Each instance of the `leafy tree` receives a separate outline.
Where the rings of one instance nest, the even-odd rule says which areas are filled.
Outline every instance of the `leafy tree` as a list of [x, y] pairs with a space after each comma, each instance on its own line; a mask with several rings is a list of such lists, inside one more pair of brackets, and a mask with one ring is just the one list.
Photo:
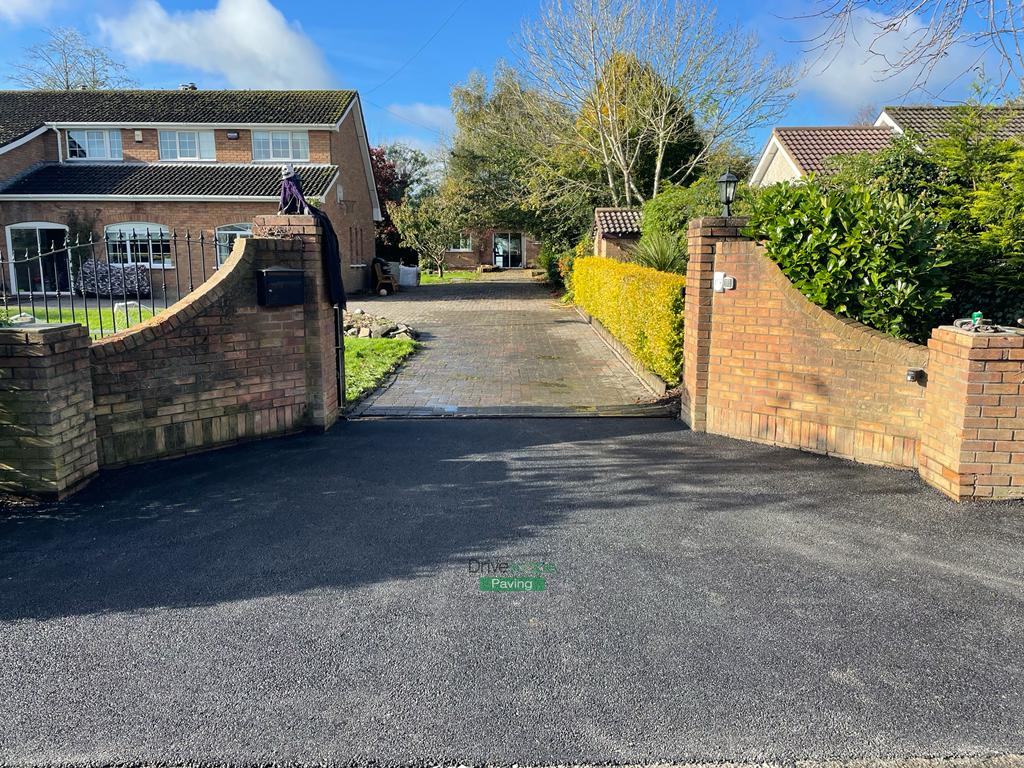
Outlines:
[[448, 198], [459, 202], [461, 217], [473, 228], [499, 227], [531, 232], [543, 241], [567, 246], [588, 226], [594, 206], [607, 203], [606, 190], [598, 172], [586, 157], [560, 146], [550, 146], [545, 142], [546, 130], [540, 105], [525, 111], [520, 108], [524, 101], [537, 98], [536, 94], [525, 91], [516, 72], [503, 65], [498, 68], [491, 87], [481, 74], [472, 74], [466, 83], [452, 90], [452, 104], [456, 126], [444, 184]]
[[934, 185], [936, 195], [931, 207], [940, 226], [939, 247], [950, 262], [950, 288], [954, 296], [953, 307], [957, 316], [964, 317], [977, 310], [999, 323], [1013, 323], [1024, 309], [1024, 276], [1014, 270], [1003, 249], [1006, 243], [997, 236], [987, 235], [987, 229], [1003, 217], [984, 201], [1002, 193], [1004, 183], [1013, 184], [1008, 174], [1021, 145], [1000, 135], [1001, 118], [988, 107], [972, 103], [957, 109], [946, 129], [946, 134], [926, 148], [927, 155], [941, 168]]
[[434, 270], [439, 276], [443, 276], [446, 266], [446, 254], [463, 230], [463, 223], [459, 219], [453, 205], [441, 194], [435, 193], [415, 202], [388, 203], [389, 212], [400, 234], [402, 244], [415, 250], [419, 256], [421, 268]]
[[382, 221], [376, 223], [376, 238], [379, 250], [392, 253], [399, 247], [400, 235], [392, 219], [389, 204], [415, 204], [424, 196], [436, 191], [434, 172], [435, 164], [423, 151], [398, 143], [370, 148], [370, 157], [378, 198], [382, 207]]
[[877, 153], [860, 153], [833, 158], [830, 163], [830, 174], [819, 181], [824, 185], [835, 189], [859, 185], [887, 192], [905, 194], [909, 199], [918, 200], [930, 208], [937, 200], [936, 182], [940, 173], [940, 165], [930, 156], [922, 151], [920, 140], [910, 136], [902, 135], [894, 138], [889, 146]]
[[[595, 85], [595, 96], [591, 103], [586, 103], [578, 120], [578, 130], [594, 147], [606, 143], [614, 160], [612, 165], [621, 176], [621, 188], [610, 176], [609, 183], [614, 197], [620, 190], [626, 205], [656, 195], [664, 178], [684, 181], [695, 169], [694, 159], [702, 154], [704, 146], [693, 116], [685, 107], [680, 96], [658, 74], [653, 67], [629, 53], [614, 53], [605, 64]], [[653, 130], [648, 113], [652, 104], [663, 108], [663, 128]], [[614, 137], [612, 141], [600, 135], [602, 130]]]
[[25, 49], [21, 60], [12, 64], [13, 74], [9, 76], [10, 80], [26, 88], [46, 90], [110, 89], [130, 87], [136, 83], [128, 76], [127, 66], [112, 57], [108, 49], [93, 45], [76, 29], [67, 26], [47, 30], [48, 39]]
[[[545, 0], [536, 19], [525, 24], [517, 43], [522, 100], [517, 113], [528, 116], [527, 123], [544, 129], [537, 137], [544, 146], [582, 156], [598, 173], [613, 204], [635, 205], [658, 194], [662, 180], [684, 180], [694, 175], [721, 145], [743, 138], [753, 128], [778, 118], [792, 97], [796, 71], [760, 54], [757, 38], [737, 27], [727, 28], [717, 20], [715, 3], [701, 0]], [[693, 139], [695, 126], [701, 142], [677, 168], [666, 168], [665, 162], [674, 145]], [[650, 158], [650, 188], [643, 188], [637, 183], [644, 156]], [[547, 169], [557, 174], [558, 165], [548, 164]], [[566, 177], [565, 184], [574, 184], [576, 178]]]

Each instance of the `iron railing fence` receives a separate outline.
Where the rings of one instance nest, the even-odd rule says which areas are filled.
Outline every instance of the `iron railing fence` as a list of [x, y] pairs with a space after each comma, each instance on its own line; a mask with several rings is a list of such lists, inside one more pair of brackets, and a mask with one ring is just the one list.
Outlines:
[[[13, 242], [13, 253], [0, 253], [0, 310], [8, 322], [15, 324], [34, 318], [35, 322], [78, 322], [85, 326], [94, 339], [119, 332], [151, 317], [190, 293], [207, 279], [226, 258], [237, 235], [220, 233], [181, 234], [164, 230], [125, 231], [105, 234], [102, 238], [46, 240], [39, 230], [29, 229], [30, 237], [20, 238], [23, 251]], [[31, 237], [36, 237], [36, 246], [32, 246]]]

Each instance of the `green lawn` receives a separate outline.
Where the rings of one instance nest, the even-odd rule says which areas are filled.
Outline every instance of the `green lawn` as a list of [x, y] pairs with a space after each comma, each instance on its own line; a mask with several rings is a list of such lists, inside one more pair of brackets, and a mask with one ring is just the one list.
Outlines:
[[422, 272], [420, 279], [421, 285], [430, 284], [447, 283], [455, 281], [474, 280], [478, 278], [480, 274], [473, 270], [450, 270], [445, 272], [443, 277], [438, 277], [435, 273]]
[[[104, 336], [114, 332], [116, 319], [116, 330], [120, 331], [153, 317], [154, 313], [144, 308], [130, 308], [127, 313], [123, 310], [118, 311], [115, 318], [112, 307], [108, 304], [104, 306], [83, 308], [77, 300], [74, 313], [66, 303], [60, 310], [51, 302], [48, 314], [45, 308], [37, 304], [33, 313], [29, 304], [23, 304], [22, 311], [32, 314], [41, 322], [76, 322], [87, 326], [92, 336], [100, 336], [101, 328]], [[11, 315], [17, 314], [17, 309], [8, 308]]]
[[357, 338], [347, 337], [345, 341], [345, 396], [347, 402], [352, 403], [364, 394], [374, 389], [398, 364], [416, 349], [416, 342], [402, 339], [370, 338]]

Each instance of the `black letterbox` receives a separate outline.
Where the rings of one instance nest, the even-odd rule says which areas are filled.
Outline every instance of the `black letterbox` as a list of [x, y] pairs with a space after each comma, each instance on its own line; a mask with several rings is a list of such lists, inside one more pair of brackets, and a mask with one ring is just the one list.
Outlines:
[[268, 307], [281, 306], [300, 305], [304, 303], [304, 275], [303, 270], [280, 267], [271, 267], [264, 269], [257, 270], [257, 301], [259, 305]]

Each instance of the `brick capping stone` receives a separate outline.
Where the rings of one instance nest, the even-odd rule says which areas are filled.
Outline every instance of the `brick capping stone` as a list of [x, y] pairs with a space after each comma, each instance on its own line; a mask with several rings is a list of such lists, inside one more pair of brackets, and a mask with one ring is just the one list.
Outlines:
[[90, 338], [84, 327], [78, 324], [40, 325], [0, 328], [0, 491], [47, 498], [63, 498], [84, 485], [97, 471], [98, 463], [89, 357]]

